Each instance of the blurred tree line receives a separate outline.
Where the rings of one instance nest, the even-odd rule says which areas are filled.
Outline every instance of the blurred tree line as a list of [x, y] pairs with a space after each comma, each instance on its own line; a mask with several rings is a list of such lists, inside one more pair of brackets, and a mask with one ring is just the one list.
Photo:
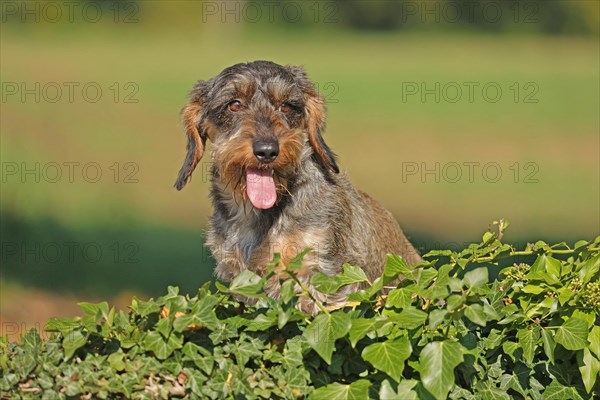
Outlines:
[[336, 0], [342, 22], [347, 28], [365, 30], [408, 30], [454, 28], [458, 30], [496, 32], [534, 32], [546, 34], [597, 34], [600, 17], [600, 1], [518, 0], [427, 0], [423, 1], [405, 0], [379, 1], [354, 1]]
[[[204, 25], [239, 25], [266, 29], [278, 27], [303, 30], [321, 28], [367, 31], [444, 31], [506, 33], [529, 33], [563, 35], [598, 35], [600, 31], [600, 1], [596, 0], [338, 0], [206, 0], [190, 2], [185, 1], [97, 0], [82, 0], [78, 2], [44, 1], [4, 1], [2, 7], [2, 22], [30, 22], [35, 20], [35, 8], [42, 17], [37, 20], [51, 20], [56, 14], [56, 8], [66, 15], [70, 10], [64, 9], [66, 4], [77, 13], [97, 14], [98, 10], [105, 15], [126, 19], [129, 14], [155, 25], [176, 29], [188, 23], [200, 23]], [[116, 18], [104, 18], [103, 22], [110, 21]], [[61, 18], [56, 22], [65, 22], [66, 18]]]

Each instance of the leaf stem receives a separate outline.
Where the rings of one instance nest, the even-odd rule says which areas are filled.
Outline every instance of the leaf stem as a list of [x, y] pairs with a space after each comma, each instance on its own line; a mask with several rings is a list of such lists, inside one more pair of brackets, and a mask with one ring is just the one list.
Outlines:
[[[537, 253], [537, 251], [531, 250], [524, 250], [522, 251], [511, 251], [510, 253], [499, 256], [497, 255], [485, 257], [478, 258], [474, 258], [471, 262], [487, 262], [499, 259], [505, 258], [522, 255], [533, 255]], [[559, 250], [549, 249], [551, 250], [546, 250], [545, 254], [573, 254], [577, 249], [565, 249]], [[600, 248], [589, 248], [586, 250], [592, 251], [596, 251], [600, 250]]]
[[451, 325], [450, 322], [446, 327], [446, 329], [444, 333], [444, 339], [447, 339], [448, 337]]
[[305, 295], [306, 295], [317, 305], [320, 310], [330, 316], [330, 312], [312, 295], [308, 289], [298, 278], [294, 272], [289, 270], [286, 268], [285, 270], [288, 274], [294, 281], [295, 283], [299, 285]]

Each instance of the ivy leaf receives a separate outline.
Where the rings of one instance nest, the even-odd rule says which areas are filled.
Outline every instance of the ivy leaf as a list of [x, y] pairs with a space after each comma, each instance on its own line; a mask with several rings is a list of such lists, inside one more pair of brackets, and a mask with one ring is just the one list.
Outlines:
[[589, 335], [589, 340], [591, 344], [589, 348], [600, 360], [600, 326], [596, 325], [595, 325], [592, 329]]
[[488, 282], [488, 269], [485, 267], [481, 267], [465, 273], [463, 280], [467, 286], [472, 289], [480, 287]]
[[284, 303], [289, 303], [294, 297], [295, 299], [295, 282], [291, 279], [287, 279], [281, 286], [281, 298]]
[[490, 350], [494, 349], [500, 346], [501, 346], [503, 339], [503, 332], [496, 329], [492, 329], [489, 333], [487, 337], [482, 338], [483, 344], [485, 345], [485, 349]]
[[517, 343], [510, 341], [506, 341], [502, 343], [502, 348], [504, 352], [505, 353], [514, 361], [516, 361], [515, 357], [515, 353], [519, 346]]
[[556, 380], [553, 380], [546, 388], [543, 393], [542, 398], [545, 400], [563, 400], [567, 399], [572, 400], [582, 400], [582, 397], [578, 394], [576, 389], [573, 387], [563, 385]]
[[207, 379], [201, 372], [195, 369], [189, 368], [184, 368], [183, 372], [186, 376], [188, 380], [186, 386], [191, 389], [192, 393], [201, 398], [205, 397], [202, 391], [203, 386]]
[[62, 342], [65, 354], [65, 359], [68, 360], [74, 355], [75, 351], [82, 347], [87, 343], [88, 335], [84, 335], [81, 331], [77, 330], [68, 333], [64, 338]]
[[343, 286], [350, 284], [368, 281], [368, 279], [363, 269], [359, 267], [355, 267], [347, 263], [343, 265], [343, 272], [332, 277], [320, 272], [314, 274], [311, 280], [311, 284], [318, 290], [323, 293], [328, 294], [335, 293]]
[[527, 398], [527, 393], [523, 388], [518, 378], [515, 374], [503, 374], [500, 378], [500, 389], [506, 392], [510, 389], [512, 389], [516, 391], [524, 397], [522, 398]]
[[555, 362], [554, 355], [556, 344], [553, 337], [553, 332], [549, 329], [542, 329], [541, 334], [542, 335], [544, 352], [552, 364]]
[[360, 340], [369, 333], [374, 331], [380, 327], [385, 321], [381, 319], [375, 318], [365, 319], [367, 318], [359, 318], [351, 320], [351, 327], [349, 331], [349, 337], [352, 347], [355, 347], [358, 341]]
[[406, 308], [399, 313], [395, 313], [389, 317], [398, 327], [406, 329], [416, 329], [422, 326], [425, 322], [427, 318], [427, 314], [423, 311], [411, 306], [411, 307]]
[[277, 314], [276, 312], [277, 318], [277, 325], [279, 329], [283, 329], [283, 328], [287, 323], [294, 312], [295, 308], [288, 307], [284, 307], [280, 304], [276, 305]]
[[559, 282], [560, 270], [560, 261], [555, 259], [550, 256], [546, 254], [541, 254], [532, 265], [530, 270], [526, 276], [529, 280], [545, 281], [547, 283], [551, 285], [555, 284]]
[[264, 282], [260, 276], [249, 270], [245, 269], [237, 276], [232, 281], [227, 290], [228, 292], [252, 298], [267, 298], [263, 290]]
[[537, 240], [533, 247], [534, 250], [538, 250], [543, 249], [541, 250], [547, 251], [551, 250], [550, 246], [545, 242], [540, 240]]
[[133, 311], [141, 316], [146, 316], [150, 314], [159, 312], [161, 307], [152, 299], [146, 302], [142, 301], [138, 299], [134, 298], [130, 307], [132, 311]]
[[152, 331], [147, 333], [144, 339], [144, 346], [145, 350], [153, 352], [159, 360], [163, 360], [169, 357], [173, 352], [175, 350], [182, 347], [183, 341], [183, 336], [175, 332], [171, 334], [168, 338], [164, 338], [158, 331]]
[[395, 307], [400, 309], [408, 307], [412, 304], [412, 293], [405, 288], [399, 288], [389, 291], [385, 306], [387, 308]]
[[244, 334], [242, 335], [234, 347], [232, 352], [235, 356], [239, 365], [243, 367], [251, 359], [257, 359], [261, 357], [262, 353], [263, 346], [261, 341], [255, 338], [252, 338]]
[[266, 315], [264, 314], [258, 314], [254, 319], [250, 320], [246, 329], [248, 331], [264, 331], [278, 324], [279, 320], [278, 316], [275, 314]]
[[517, 338], [519, 344], [523, 350], [523, 357], [527, 366], [532, 366], [533, 361], [535, 353], [540, 336], [539, 329], [537, 325], [531, 328], [525, 328], [517, 330]]
[[425, 258], [439, 256], [449, 256], [456, 255], [457, 253], [451, 250], [432, 250], [422, 256]]
[[125, 354], [120, 351], [110, 354], [107, 360], [111, 368], [116, 370], [117, 371], [122, 371], [126, 368]]
[[331, 366], [331, 359], [335, 346], [335, 341], [347, 334], [351, 326], [351, 320], [350, 316], [342, 311], [338, 311], [330, 314], [322, 313], [318, 315], [306, 329], [303, 334], [312, 348]]
[[590, 394], [594, 386], [597, 378], [600, 372], [600, 361], [595, 357], [591, 353], [587, 348], [583, 348], [583, 352], [577, 352], [577, 358], [581, 375], [586, 391]]
[[525, 293], [532, 294], [539, 294], [545, 291], [545, 289], [540, 286], [536, 285], [527, 285], [521, 290]]
[[596, 255], [588, 260], [580, 266], [578, 273], [579, 278], [583, 283], [587, 283], [600, 269], [600, 255]]
[[387, 379], [382, 382], [381, 387], [379, 393], [379, 398], [387, 400], [417, 400], [417, 393], [412, 389], [416, 386], [418, 382], [414, 380], [402, 380], [398, 385], [397, 390], [394, 390]]
[[348, 385], [337, 383], [333, 383], [317, 389], [309, 398], [309, 400], [364, 400], [369, 398], [369, 388], [372, 383], [365, 379], [360, 379]]
[[500, 319], [500, 315], [496, 310], [496, 308], [489, 303], [488, 299], [482, 299], [483, 305], [483, 311], [488, 321], [494, 320], [498, 320]]
[[93, 317], [97, 319], [102, 318], [107, 318], [109, 311], [109, 306], [107, 302], [95, 303], [81, 302], [76, 304], [81, 308], [85, 315]]
[[491, 241], [491, 239], [495, 239], [496, 235], [492, 232], [490, 231], [488, 231], [483, 234], [482, 241], [483, 244], [489, 244], [487, 243]]
[[573, 317], [569, 319], [562, 325], [558, 328], [555, 337], [555, 341], [564, 347], [569, 350], [579, 350], [588, 346], [587, 336], [588, 338], [588, 326], [586, 321], [580, 318]]
[[[291, 259], [287, 267], [288, 270], [295, 271], [301, 269], [303, 266], [302, 261], [305, 256], [313, 250], [312, 248], [305, 248], [302, 252], [298, 253], [295, 257]], [[279, 263], [280, 259], [280, 255], [276, 255], [273, 260], [272, 264], [276, 265]]]
[[429, 314], [429, 326], [431, 331], [434, 331], [443, 321], [448, 314], [448, 311], [443, 309], [438, 309], [431, 311]]
[[430, 393], [437, 399], [446, 399], [447, 395], [454, 385], [454, 369], [464, 360], [463, 353], [463, 346], [456, 342], [447, 340], [428, 343], [424, 348], [419, 356], [421, 379], [422, 383], [426, 390]]
[[418, 276], [418, 286], [423, 289], [429, 287], [438, 274], [438, 271], [434, 268], [427, 268], [421, 270], [419, 275]]
[[463, 305], [465, 301], [465, 297], [456, 294], [452, 295], [451, 295], [446, 299], [448, 312], [449, 311], [453, 311], [458, 309]]
[[545, 267], [547, 273], [558, 279], [561, 275], [561, 262], [551, 256], [547, 256], [546, 259], [546, 263]]
[[414, 280], [415, 278], [414, 273], [414, 269], [408, 266], [406, 262], [401, 256], [397, 255], [387, 254], [387, 261], [384, 267], [383, 280], [384, 285], [389, 283], [393, 281], [402, 275], [409, 279]]
[[186, 342], [182, 349], [182, 353], [184, 356], [184, 360], [188, 360], [192, 362], [205, 373], [210, 376], [213, 369], [214, 364], [214, 360], [211, 353], [207, 350], [200, 346], [196, 344], [191, 342]]
[[404, 336], [400, 338], [379, 343], [375, 343], [365, 347], [362, 353], [362, 357], [377, 369], [384, 372], [397, 382], [400, 382], [401, 376], [405, 366], [404, 361], [410, 357], [412, 349], [411, 345], [407, 337]]
[[168, 318], [163, 318], [158, 321], [155, 326], [155, 330], [163, 335], [164, 338], [168, 337], [171, 331], [172, 326], [170, 318], [166, 317]]
[[343, 274], [338, 275], [340, 282], [344, 285], [355, 283], [364, 282], [368, 281], [366, 274], [362, 268], [345, 263], [343, 266]]
[[586, 321], [588, 325], [588, 329], [596, 325], [595, 323], [596, 319], [596, 313], [594, 312], [587, 312], [577, 309], [575, 310], [574, 310], [571, 316], [572, 317], [580, 318]]
[[471, 304], [465, 308], [465, 316], [473, 322], [481, 326], [486, 326], [486, 316], [484, 312], [483, 307], [479, 304]]
[[495, 382], [488, 380], [483, 381], [479, 381], [475, 387], [477, 389], [476, 391], [480, 396], [481, 399], [488, 400], [510, 400], [511, 398], [507, 393], [497, 387]]
[[194, 304], [189, 314], [175, 318], [173, 323], [173, 327], [176, 332], [181, 332], [187, 329], [198, 329], [206, 326], [208, 329], [215, 330], [218, 325], [218, 320], [216, 316], [214, 308], [218, 301], [215, 296], [207, 296]]
[[158, 298], [157, 301], [159, 304], [164, 305], [168, 302], [174, 300], [176, 300], [179, 296], [180, 298], [179, 291], [179, 287], [169, 285], [167, 288], [167, 294], [164, 295]]
[[45, 331], [50, 332], [60, 332], [64, 337], [70, 332], [82, 327], [82, 325], [79, 318], [55, 318], [50, 318], [48, 322], [45, 327]]
[[313, 274], [310, 282], [312, 286], [314, 286], [318, 291], [322, 293], [327, 294], [335, 293], [341, 286], [335, 276], [333, 277], [321, 272], [317, 272]]

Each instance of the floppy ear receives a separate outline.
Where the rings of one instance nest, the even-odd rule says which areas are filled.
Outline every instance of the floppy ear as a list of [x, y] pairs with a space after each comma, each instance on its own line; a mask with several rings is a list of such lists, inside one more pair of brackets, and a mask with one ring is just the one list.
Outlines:
[[323, 98], [317, 91], [308, 78], [303, 68], [296, 66], [287, 66], [288, 70], [296, 77], [304, 93], [305, 107], [306, 126], [309, 142], [314, 152], [316, 160], [325, 168], [335, 173], [339, 173], [339, 169], [336, 162], [336, 156], [323, 139], [322, 134], [325, 128], [326, 111]]
[[189, 103], [181, 110], [181, 118], [188, 140], [186, 157], [175, 184], [176, 190], [181, 190], [187, 183], [190, 179], [193, 172], [203, 155], [207, 136], [202, 127], [202, 122], [204, 109], [203, 104], [203, 96], [206, 91], [207, 85], [205, 81], [198, 81], [191, 92]]
[[336, 173], [340, 173], [336, 161], [336, 156], [325, 142], [321, 133], [325, 128], [325, 109], [323, 100], [320, 94], [316, 93], [307, 96], [305, 106], [307, 122], [307, 129], [309, 142], [319, 162], [326, 168]]

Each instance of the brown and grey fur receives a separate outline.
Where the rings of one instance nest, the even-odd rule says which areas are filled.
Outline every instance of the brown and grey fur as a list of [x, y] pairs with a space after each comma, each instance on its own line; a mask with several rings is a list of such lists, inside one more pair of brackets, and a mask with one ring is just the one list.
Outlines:
[[[230, 281], [246, 268], [262, 276], [275, 253], [281, 253], [283, 265], [306, 247], [315, 249], [305, 257], [299, 276], [316, 298], [328, 305], [336, 306], [344, 302], [348, 294], [358, 289], [358, 285], [349, 285], [336, 294], [324, 297], [310, 285], [310, 278], [317, 271], [330, 275], [340, 273], [345, 262], [362, 267], [371, 281], [381, 275], [387, 253], [401, 254], [410, 265], [422, 260], [402, 231], [391, 213], [367, 194], [353, 187], [345, 173], [339, 171], [335, 156], [323, 140], [322, 133], [325, 127], [325, 109], [323, 100], [301, 67], [283, 66], [265, 61], [233, 65], [210, 80], [197, 82], [192, 91], [189, 102], [182, 112], [182, 118], [188, 139], [187, 156], [176, 183], [177, 190], [183, 188], [203, 155], [207, 139], [212, 142], [211, 194], [214, 210], [207, 232], [207, 243], [217, 261], [216, 274], [219, 280]], [[278, 201], [271, 209], [256, 209], [246, 198], [244, 170], [248, 167], [273, 169]], [[276, 140], [279, 145], [279, 155], [266, 166], [253, 155], [253, 141], [262, 138]], [[273, 277], [266, 286], [267, 293], [274, 298], [279, 296], [279, 277]], [[300, 308], [308, 312], [316, 312], [316, 307], [306, 296], [300, 299]], [[229, 106], [239, 100], [240, 109]]]

